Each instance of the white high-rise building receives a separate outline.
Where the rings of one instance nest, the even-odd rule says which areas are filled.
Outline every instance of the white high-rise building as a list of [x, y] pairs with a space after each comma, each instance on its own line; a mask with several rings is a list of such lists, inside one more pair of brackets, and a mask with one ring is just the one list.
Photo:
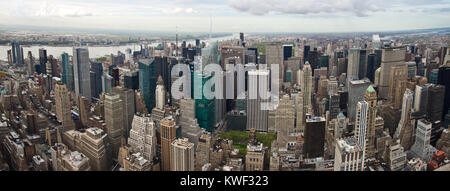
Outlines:
[[364, 160], [363, 150], [361, 149], [357, 143], [357, 140], [353, 137], [347, 137], [349, 138], [341, 139], [337, 139], [336, 142], [335, 152], [334, 167], [334, 171], [360, 171], [364, 170], [365, 163]]
[[156, 144], [157, 146], [155, 125], [151, 118], [149, 117], [134, 115], [132, 124], [132, 128], [130, 132], [130, 136], [128, 139], [128, 144], [132, 147], [135, 152], [139, 152], [143, 154], [144, 158], [151, 161], [156, 155]]
[[158, 78], [155, 94], [156, 94], [155, 98], [156, 104], [156, 108], [161, 110], [164, 109], [165, 103], [166, 105], [166, 100], [165, 96], [166, 94], [165, 87], [163, 83], [162, 77], [160, 75]]
[[430, 144], [431, 133], [432, 125], [431, 123], [423, 119], [419, 119], [417, 123], [416, 134], [415, 142], [411, 148], [411, 151], [414, 155], [427, 161], [430, 160], [434, 149]]
[[359, 101], [357, 105], [356, 119], [355, 122], [355, 136], [357, 143], [359, 146], [364, 152], [363, 153], [363, 157], [361, 158], [365, 158], [366, 148], [367, 142], [367, 119], [368, 107], [368, 103], [365, 101]]
[[172, 148], [171, 150], [172, 154], [171, 159], [172, 163], [171, 168], [172, 166], [171, 171], [194, 171], [194, 144], [190, 142], [189, 142], [187, 138], [180, 138], [172, 142]]
[[312, 76], [312, 70], [310, 65], [308, 61], [304, 64], [303, 70], [300, 70], [300, 85], [302, 90], [303, 96], [303, 103], [304, 111], [305, 115], [306, 113], [311, 114], [312, 112], [312, 101], [311, 97], [312, 93], [312, 83], [313, 85]]
[[[249, 94], [247, 104], [247, 124], [246, 129], [249, 130], [253, 128], [257, 131], [264, 132], [268, 132], [268, 110], [263, 108], [262, 104], [268, 103], [270, 94], [269, 89], [269, 70], [252, 70], [248, 72], [248, 90]], [[265, 90], [267, 92], [261, 92]]]
[[402, 139], [401, 136], [402, 132], [407, 124], [410, 123], [410, 118], [412, 106], [413, 106], [414, 92], [407, 88], [403, 96], [403, 100], [402, 109], [401, 118], [395, 133], [394, 136], [394, 138], [398, 138]]

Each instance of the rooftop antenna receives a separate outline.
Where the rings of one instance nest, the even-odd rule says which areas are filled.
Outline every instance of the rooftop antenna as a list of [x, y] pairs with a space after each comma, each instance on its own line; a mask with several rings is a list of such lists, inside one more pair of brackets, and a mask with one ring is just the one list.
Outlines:
[[178, 27], [176, 24], [176, 45], [175, 43], [176, 48], [176, 52], [175, 56], [178, 57], [178, 29], [177, 31]]

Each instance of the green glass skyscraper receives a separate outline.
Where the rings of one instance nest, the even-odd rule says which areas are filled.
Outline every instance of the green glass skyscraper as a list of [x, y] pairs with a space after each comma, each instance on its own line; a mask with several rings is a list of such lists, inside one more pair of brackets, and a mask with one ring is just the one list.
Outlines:
[[[214, 99], [208, 99], [202, 94], [201, 99], [195, 99], [195, 115], [198, 121], [199, 126], [209, 132], [212, 132], [214, 128], [215, 121], [215, 117], [214, 113], [215, 109]], [[212, 79], [212, 76], [208, 74], [194, 72], [194, 88], [195, 94], [203, 92], [201, 91], [203, 90], [199, 88], [202, 88], [205, 83], [209, 80]]]
[[142, 91], [144, 99], [148, 112], [151, 113], [152, 110], [155, 106], [155, 94], [157, 79], [157, 77], [155, 65], [156, 65], [154, 59], [142, 59], [138, 61], [139, 67], [139, 89]]

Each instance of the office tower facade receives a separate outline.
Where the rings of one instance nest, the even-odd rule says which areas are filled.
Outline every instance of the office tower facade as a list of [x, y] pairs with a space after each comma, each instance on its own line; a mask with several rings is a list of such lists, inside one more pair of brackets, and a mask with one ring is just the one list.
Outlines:
[[438, 79], [438, 84], [443, 85], [446, 87], [445, 90], [445, 96], [444, 103], [443, 114], [442, 118], [444, 118], [446, 114], [450, 111], [450, 66], [443, 66], [439, 68]]
[[324, 153], [325, 133], [325, 126], [326, 122], [325, 118], [321, 117], [311, 117], [313, 118], [306, 119], [306, 124], [304, 132], [304, 142], [303, 149], [304, 157], [306, 158], [310, 158], [323, 157]]
[[195, 116], [197, 119], [200, 127], [204, 129], [209, 132], [212, 132], [214, 128], [215, 122], [215, 104], [214, 99], [210, 99], [205, 96], [202, 89], [199, 87], [204, 87], [205, 83], [210, 80], [213, 80], [211, 75], [206, 73], [202, 73], [195, 71], [194, 74], [194, 87], [196, 87], [194, 90], [194, 99], [196, 95], [201, 95], [201, 99], [195, 99]]
[[275, 132], [288, 135], [288, 134], [296, 132], [295, 131], [295, 115], [296, 117], [295, 108], [295, 100], [291, 98], [288, 94], [282, 95], [279, 101], [278, 107], [274, 110], [269, 111], [269, 113], [274, 112], [275, 116], [273, 122], [275, 123], [271, 124], [270, 121], [270, 117], [269, 120], [269, 124], [268, 131], [271, 132]]
[[[408, 71], [407, 66], [404, 62], [403, 64], [399, 64], [395, 66], [391, 67], [390, 75], [390, 79], [389, 90], [388, 96], [391, 103], [395, 103], [395, 98], [402, 96], [400, 95], [396, 95], [396, 91], [399, 89], [404, 89], [401, 87], [404, 82], [405, 84], [408, 77]], [[402, 87], [406, 88], [405, 86]]]
[[414, 155], [427, 161], [431, 159], [433, 148], [430, 144], [431, 133], [432, 125], [431, 123], [423, 119], [421, 119], [417, 121], [416, 136], [414, 144], [411, 148], [411, 151]]
[[303, 96], [302, 92], [299, 92], [291, 94], [294, 100], [295, 110], [295, 130], [298, 132], [303, 132], [304, 130], [305, 123], [306, 121], [303, 106]]
[[121, 145], [121, 140], [123, 137], [123, 102], [120, 98], [120, 94], [111, 94], [107, 93], [106, 95], [105, 93], [104, 107], [106, 127], [110, 145], [111, 145], [112, 155], [114, 158], [118, 157], [118, 152]]
[[171, 170], [174, 171], [193, 171], [195, 170], [194, 163], [194, 144], [190, 142], [187, 138], [180, 138], [172, 142], [171, 157], [172, 164], [171, 165]]
[[196, 145], [197, 147], [200, 136], [202, 136], [202, 130], [199, 125], [195, 116], [195, 101], [192, 99], [180, 99], [180, 115], [181, 115], [179, 120], [182, 132], [182, 136], [188, 138], [190, 143], [194, 143], [195, 147]]
[[264, 171], [264, 161], [265, 155], [266, 153], [262, 143], [257, 143], [259, 144], [248, 144], [247, 147], [247, 152], [245, 162], [245, 170], [248, 171]]
[[151, 118], [144, 116], [134, 115], [132, 126], [130, 133], [130, 137], [128, 139], [128, 143], [134, 151], [142, 154], [145, 159], [152, 161], [156, 154], [157, 139], [156, 134], [155, 125]]
[[89, 159], [90, 165], [93, 171], [104, 171], [108, 170], [109, 162], [107, 156], [107, 135], [102, 129], [95, 127], [86, 129], [85, 133], [81, 133], [81, 140], [82, 144], [81, 146], [81, 150]]
[[426, 114], [428, 101], [428, 88], [432, 85], [430, 84], [424, 84], [422, 85], [416, 85], [415, 90], [414, 109], [416, 113], [421, 115]]
[[439, 121], [442, 119], [443, 109], [442, 103], [444, 103], [445, 97], [445, 91], [446, 87], [441, 85], [433, 85], [428, 88], [427, 113], [427, 117], [430, 122], [434, 122]]
[[42, 74], [46, 74], [46, 70], [47, 56], [47, 50], [41, 48], [40, 50], [39, 48], [39, 58], [40, 70], [36, 72], [39, 74], [44, 73]]
[[[62, 70], [61, 79], [64, 84], [68, 85], [69, 77], [69, 66], [70, 62], [68, 53], [65, 53], [65, 52], [61, 54], [61, 64]], [[72, 77], [73, 79], [73, 76]]]
[[83, 96], [86, 98], [90, 101], [91, 101], [91, 93], [90, 72], [90, 68], [89, 53], [87, 48], [75, 48], [74, 46], [73, 53], [74, 78], [75, 90], [76, 96]]
[[91, 89], [92, 97], [96, 98], [98, 99], [100, 94], [102, 91], [102, 82], [103, 68], [102, 63], [98, 62], [93, 62], [91, 66]]
[[161, 170], [164, 171], [170, 171], [172, 168], [172, 144], [176, 138], [176, 133], [175, 120], [170, 116], [165, 118], [160, 122], [161, 136]]
[[292, 54], [293, 52], [293, 46], [291, 45], [283, 45], [283, 60], [285, 60], [285, 61], [289, 59], [289, 58], [293, 56]]
[[361, 158], [365, 158], [367, 155], [367, 150], [368, 136], [367, 138], [368, 132], [367, 121], [368, 107], [368, 103], [365, 101], [359, 101], [357, 105], [357, 109], [355, 125], [355, 136], [357, 143], [362, 150], [363, 152], [363, 157]]
[[139, 71], [132, 71], [124, 74], [124, 87], [130, 89], [136, 90], [139, 89]]
[[367, 78], [363, 80], [357, 80], [349, 81], [348, 88], [348, 99], [347, 116], [352, 124], [355, 120], [356, 113], [357, 103], [364, 100], [364, 96], [370, 84], [370, 82]]
[[375, 71], [379, 68], [376, 68], [377, 61], [377, 57], [376, 54], [369, 54], [367, 58], [367, 71], [366, 75], [373, 84], [375, 81]]
[[389, 166], [391, 171], [399, 171], [403, 170], [405, 166], [407, 161], [406, 157], [406, 153], [404, 151], [403, 147], [399, 144], [394, 144], [389, 147]]
[[35, 69], [35, 61], [31, 51], [28, 51], [28, 55], [27, 56], [28, 60], [27, 67], [27, 71], [28, 75], [32, 75], [34, 73]]
[[312, 112], [312, 96], [311, 98], [312, 92], [312, 83], [313, 85], [312, 76], [312, 70], [310, 65], [309, 62], [306, 62], [302, 70], [299, 71], [299, 75], [298, 79], [300, 79], [300, 85], [302, 89], [303, 99], [303, 103], [304, 111], [305, 115], [307, 113], [311, 114]]
[[359, 64], [358, 71], [358, 79], [362, 79], [366, 77], [367, 77], [367, 70], [368, 66], [367, 65], [368, 59], [368, 55], [367, 50], [363, 49], [361, 51], [360, 49], [359, 59], [358, 66]]
[[357, 141], [354, 137], [348, 137], [344, 139], [337, 139], [336, 142], [335, 152], [334, 165], [334, 171], [363, 171], [365, 167], [365, 160], [363, 154], [363, 150], [358, 146]]
[[411, 113], [413, 108], [413, 104], [414, 94], [412, 90], [406, 89], [406, 90], [403, 97], [403, 102], [402, 109], [401, 118], [393, 138], [396, 138], [400, 140], [400, 143], [403, 148], [408, 149], [410, 148], [413, 142], [412, 143], [414, 129], [411, 123]]
[[51, 147], [50, 151], [52, 160], [53, 170], [56, 171], [90, 171], [91, 169], [89, 158], [85, 155], [77, 151], [70, 151], [65, 144], [56, 144], [56, 145]]
[[139, 88], [142, 92], [145, 103], [148, 111], [151, 112], [151, 111], [155, 106], [155, 93], [154, 93], [156, 89], [157, 77], [155, 60], [153, 59], [141, 59], [138, 64], [139, 66]]
[[75, 127], [73, 120], [72, 121], [71, 104], [69, 94], [65, 84], [58, 82], [55, 87], [55, 92], [54, 90], [55, 95], [55, 99], [56, 115], [58, 120], [62, 123], [63, 129], [61, 133], [65, 132], [66, 131], [74, 129]]
[[388, 99], [389, 93], [389, 87], [392, 82], [390, 80], [390, 76], [391, 68], [398, 65], [404, 64], [405, 59], [406, 47], [393, 47], [391, 48], [383, 48], [382, 50], [381, 67], [380, 73], [379, 90], [379, 97], [383, 99]]
[[360, 79], [359, 78], [359, 70], [360, 64], [359, 66], [360, 58], [360, 49], [358, 48], [351, 48], [349, 51], [348, 60], [347, 74], [347, 78], [350, 80], [348, 81]]
[[211, 151], [212, 141], [211, 135], [212, 134], [204, 132], [206, 133], [201, 134], [200, 138], [198, 139], [198, 143], [196, 147], [195, 156], [195, 170], [199, 171], [200, 170], [201, 170], [203, 166], [207, 163], [209, 163], [210, 149]]
[[265, 95], [260, 92], [261, 89], [266, 89], [268, 94], [269, 88], [269, 70], [252, 70], [248, 72], [248, 80], [249, 94], [247, 102], [247, 122], [246, 129], [249, 130], [253, 128], [257, 131], [264, 132], [268, 132], [268, 110], [263, 108], [264, 104], [267, 104], [268, 98], [264, 97]]
[[266, 63], [268, 67], [271, 67], [272, 64], [278, 64], [279, 72], [279, 79], [281, 82], [284, 78], [283, 55], [283, 48], [281, 43], [274, 43], [266, 45]]
[[367, 150], [367, 154], [366, 158], [371, 158], [375, 156], [376, 141], [375, 137], [377, 110], [377, 95], [375, 89], [374, 89], [371, 84], [367, 89], [365, 94], [364, 97], [364, 101], [366, 101], [368, 105], [367, 106], [367, 140], [368, 142], [366, 146]]
[[166, 102], [166, 92], [165, 88], [164, 83], [161, 76], [159, 76], [158, 79], [156, 89], [156, 93], [155, 91], [156, 97], [155, 99], [156, 103], [156, 108], [161, 110], [164, 109]]
[[122, 109], [123, 119], [123, 136], [126, 138], [130, 137], [129, 136], [130, 131], [132, 127], [133, 117], [136, 111], [135, 102], [135, 98], [134, 91], [130, 89], [124, 88], [120, 86], [117, 86], [112, 89], [113, 94], [117, 94], [120, 95], [120, 99], [122, 100], [123, 107], [122, 105], [123, 111]]

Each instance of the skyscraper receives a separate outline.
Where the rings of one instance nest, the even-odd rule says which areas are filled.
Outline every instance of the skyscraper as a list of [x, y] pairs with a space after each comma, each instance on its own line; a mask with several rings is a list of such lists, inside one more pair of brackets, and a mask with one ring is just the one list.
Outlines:
[[431, 159], [433, 148], [430, 144], [431, 133], [432, 125], [431, 123], [423, 119], [421, 119], [417, 121], [416, 136], [414, 144], [411, 148], [411, 152], [416, 156], [423, 159], [423, 160], [427, 160], [427, 161]]
[[118, 157], [118, 152], [121, 145], [121, 140], [123, 137], [123, 102], [120, 98], [120, 94], [110, 94], [108, 92], [105, 96], [104, 107], [106, 127], [110, 145], [111, 145], [112, 155], [114, 158]]
[[321, 117], [313, 117], [309, 119], [306, 119], [306, 124], [304, 132], [304, 142], [303, 149], [304, 157], [306, 158], [310, 158], [323, 157], [324, 153], [325, 135], [325, 125], [326, 123], [325, 118]]
[[367, 150], [368, 136], [367, 138], [368, 132], [367, 134], [368, 129], [367, 124], [368, 120], [367, 119], [368, 107], [368, 103], [365, 101], [359, 101], [357, 105], [357, 109], [355, 127], [355, 136], [357, 143], [362, 150], [363, 154], [362, 158], [365, 158], [367, 155]]
[[310, 65], [309, 62], [306, 62], [302, 70], [299, 70], [299, 75], [298, 79], [300, 79], [300, 85], [302, 89], [301, 94], [302, 92], [303, 98], [303, 105], [305, 115], [307, 113], [311, 114], [312, 112], [312, 83], [313, 85], [312, 76], [312, 70]]
[[[268, 110], [263, 108], [264, 102], [268, 102], [269, 99], [265, 97], [269, 91], [269, 70], [252, 70], [248, 72], [248, 80], [249, 94], [247, 104], [247, 122], [246, 129], [249, 130], [253, 128], [257, 131], [264, 132], [268, 132]], [[261, 89], [265, 89], [267, 92], [261, 92]]]
[[57, 119], [61, 122], [62, 122], [63, 129], [61, 133], [65, 132], [66, 131], [71, 130], [75, 128], [72, 118], [71, 109], [71, 104], [68, 90], [67, 89], [65, 84], [58, 82], [55, 87], [55, 103]]
[[173, 171], [194, 171], [194, 144], [190, 142], [187, 138], [180, 138], [172, 142], [171, 147], [172, 147], [171, 152], [171, 162], [172, 160], [171, 169]]
[[74, 46], [73, 51], [73, 58], [74, 72], [74, 76], [75, 92], [77, 96], [82, 96], [86, 97], [90, 102], [91, 100], [91, 96], [92, 96], [91, 92], [90, 73], [90, 68], [89, 53], [87, 48], [75, 48]]
[[44, 73], [42, 74], [46, 74], [46, 69], [47, 57], [47, 53], [46, 49], [41, 48], [40, 50], [39, 48], [39, 56], [40, 70], [36, 72], [39, 74]]
[[367, 50], [363, 49], [361, 49], [359, 55], [359, 59], [358, 66], [359, 64], [358, 71], [358, 78], [361, 79], [365, 78], [367, 75], [367, 69], [368, 57]]
[[97, 98], [99, 98], [99, 96], [102, 91], [102, 82], [101, 78], [103, 74], [103, 68], [102, 63], [98, 62], [93, 62], [91, 66], [91, 77], [92, 75], [91, 82], [91, 89], [92, 97]]
[[151, 112], [152, 110], [155, 106], [155, 93], [154, 93], [156, 89], [157, 77], [158, 77], [156, 72], [155, 61], [154, 59], [141, 59], [138, 64], [139, 66], [139, 89], [142, 91], [145, 103], [148, 111]]
[[156, 95], [155, 102], [156, 100], [156, 108], [161, 110], [165, 108], [164, 107], [166, 103], [166, 93], [164, 83], [161, 76], [159, 76], [158, 79], [155, 93]]
[[382, 51], [382, 57], [379, 86], [379, 97], [383, 99], [389, 99], [389, 88], [392, 83], [390, 80], [390, 76], [391, 68], [398, 65], [403, 64], [404, 64], [405, 59], [406, 47], [393, 47], [389, 48], [383, 48]]
[[365, 94], [364, 97], [364, 101], [366, 101], [368, 105], [367, 106], [367, 132], [366, 130], [367, 136], [366, 135], [368, 141], [366, 146], [367, 150], [367, 158], [371, 158], [375, 156], [376, 141], [375, 136], [375, 128], [377, 113], [377, 95], [375, 89], [374, 89], [371, 84], [367, 89]]
[[412, 144], [413, 135], [414, 129], [411, 123], [411, 114], [413, 107], [414, 92], [409, 89], [406, 89], [406, 90], [403, 97], [403, 102], [402, 109], [401, 118], [393, 138], [396, 138], [400, 140], [400, 144], [404, 147], [402, 148], [409, 150]]
[[145, 159], [152, 161], [156, 154], [157, 150], [156, 148], [157, 144], [157, 140], [155, 126], [154, 122], [152, 121], [150, 117], [135, 115], [134, 116], [130, 133], [130, 137], [128, 139], [128, 143], [135, 152], [139, 152], [143, 155]]
[[123, 108], [122, 112], [123, 116], [123, 136], [126, 138], [130, 137], [129, 136], [130, 130], [132, 126], [133, 117], [136, 111], [135, 104], [135, 98], [134, 91], [130, 89], [124, 88], [120, 86], [119, 86], [112, 88], [112, 92], [119, 95], [123, 105], [122, 108]]
[[357, 103], [364, 100], [364, 95], [370, 84], [370, 82], [367, 78], [363, 80], [357, 80], [349, 81], [348, 88], [348, 99], [347, 116], [352, 124], [355, 120], [356, 113]]
[[160, 124], [161, 134], [161, 170], [164, 171], [170, 171], [172, 168], [172, 144], [176, 138], [176, 131], [175, 122], [172, 116], [170, 116], [163, 119]]
[[[201, 98], [197, 99], [195, 99], [195, 116], [198, 120], [199, 126], [209, 132], [212, 132], [214, 128], [215, 122], [215, 108], [214, 99], [210, 99], [205, 96], [201, 87], [203, 87], [208, 80], [213, 80], [211, 75], [206, 73], [202, 73], [195, 71], [194, 74], [194, 87], [197, 87], [194, 91], [195, 94], [199, 93], [200, 96], [201, 94]], [[200, 92], [196, 91], [200, 90]]]
[[349, 50], [348, 61], [347, 76], [349, 80], [349, 81], [359, 79], [359, 70], [360, 64], [359, 66], [360, 58], [360, 49], [358, 48], [352, 48]]
[[353, 137], [347, 137], [349, 138], [341, 139], [337, 139], [336, 142], [335, 152], [334, 165], [334, 171], [360, 171], [364, 170], [364, 164], [363, 151], [357, 143], [357, 140]]

